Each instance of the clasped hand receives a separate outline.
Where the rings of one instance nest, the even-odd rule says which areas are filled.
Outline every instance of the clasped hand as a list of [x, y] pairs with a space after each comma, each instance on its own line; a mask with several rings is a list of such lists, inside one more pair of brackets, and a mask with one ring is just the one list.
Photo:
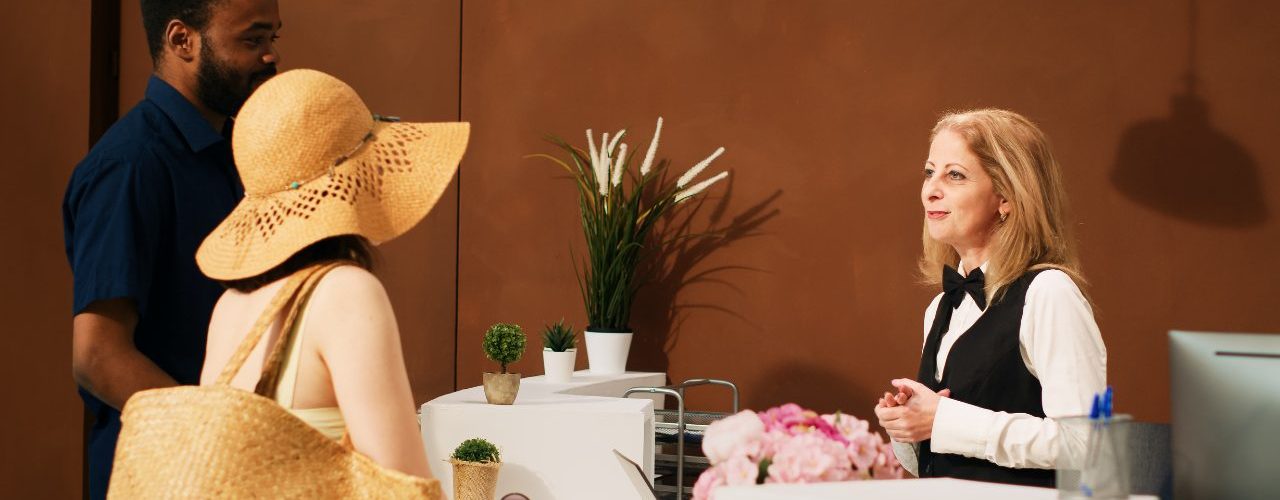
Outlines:
[[879, 423], [894, 441], [906, 443], [914, 443], [930, 439], [935, 415], [940, 399], [950, 395], [950, 389], [935, 392], [922, 384], [910, 379], [895, 379], [890, 382], [898, 391], [896, 395], [886, 392], [879, 400], [875, 408]]

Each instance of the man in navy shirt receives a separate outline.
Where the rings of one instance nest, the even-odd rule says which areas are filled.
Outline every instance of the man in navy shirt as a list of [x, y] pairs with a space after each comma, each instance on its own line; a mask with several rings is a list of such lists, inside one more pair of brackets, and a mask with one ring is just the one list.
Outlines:
[[123, 404], [138, 390], [199, 383], [209, 318], [222, 288], [201, 274], [193, 258], [198, 245], [244, 196], [229, 145], [231, 119], [254, 88], [275, 74], [277, 57], [273, 45], [281, 23], [276, 0], [141, 0], [143, 22], [154, 67], [144, 99], [107, 131], [72, 174], [63, 203], [64, 240], [74, 279], [72, 370], [93, 425], [87, 442], [89, 497], [105, 498]]

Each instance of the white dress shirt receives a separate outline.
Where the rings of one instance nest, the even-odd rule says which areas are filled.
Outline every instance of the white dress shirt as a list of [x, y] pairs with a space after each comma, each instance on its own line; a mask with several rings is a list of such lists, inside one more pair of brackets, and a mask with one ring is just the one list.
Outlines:
[[[1051, 269], [1039, 273], [1028, 286], [1019, 333], [1021, 357], [1030, 373], [1038, 379], [1042, 387], [1042, 404], [1046, 419], [1026, 414], [993, 411], [949, 398], [940, 399], [934, 418], [931, 446], [933, 453], [948, 453], [987, 460], [1001, 466], [1017, 468], [1054, 468], [1060, 445], [1067, 444], [1075, 453], [1083, 448], [1083, 436], [1064, 436], [1054, 418], [1089, 414], [1094, 394], [1104, 390], [1106, 383], [1106, 351], [1089, 304], [1075, 283], [1062, 271]], [[940, 380], [951, 347], [984, 313], [969, 295], [965, 294], [963, 301], [953, 313], [939, 348], [935, 380]], [[904, 468], [918, 476], [918, 443], [902, 443], [894, 441], [893, 448]], [[942, 294], [938, 294], [925, 311], [924, 335], [926, 342]]]

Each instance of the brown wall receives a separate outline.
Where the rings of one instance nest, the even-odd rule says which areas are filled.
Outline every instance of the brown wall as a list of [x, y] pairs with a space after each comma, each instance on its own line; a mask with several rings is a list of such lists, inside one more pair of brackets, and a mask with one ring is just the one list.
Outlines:
[[61, 199], [69, 173], [88, 148], [90, 2], [86, 1], [20, 2], [5, 6], [0, 22], [0, 63], [5, 69], [0, 91], [0, 107], [5, 117], [0, 143], [4, 156], [5, 179], [0, 182], [0, 233], [0, 276], [0, 317], [4, 346], [0, 348], [0, 485], [0, 498], [73, 498], [80, 494], [82, 410], [70, 372], [70, 273], [61, 241]]
[[[1053, 139], [1066, 173], [1084, 259], [1121, 409], [1147, 420], [1168, 421], [1167, 329], [1280, 331], [1269, 290], [1280, 274], [1264, 263], [1280, 250], [1280, 156], [1266, 141], [1280, 133], [1280, 103], [1269, 97], [1280, 82], [1280, 34], [1271, 28], [1280, 6], [1240, 0], [1201, 3], [1193, 24], [1186, 3], [1151, 0], [1119, 4], [1097, 0], [1060, 5], [1013, 2], [779, 2], [463, 1], [284, 2], [281, 66], [321, 68], [350, 82], [376, 111], [416, 120], [471, 120], [473, 138], [458, 181], [420, 228], [386, 246], [383, 276], [400, 320], [416, 400], [422, 402], [454, 388], [479, 384], [480, 372], [494, 368], [478, 349], [483, 329], [495, 321], [518, 321], [534, 337], [542, 324], [563, 317], [580, 326], [585, 323], [568, 252], [583, 249], [572, 188], [551, 163], [521, 157], [553, 149], [539, 139], [548, 132], [582, 143], [582, 130], [629, 128], [632, 149], [642, 148], [657, 115], [667, 118], [660, 156], [673, 159], [677, 174], [722, 144], [728, 151], [710, 171], [732, 170], [701, 207], [688, 206], [693, 230], [722, 229], [728, 236], [668, 250], [665, 273], [637, 298], [632, 369], [669, 371], [672, 380], [713, 375], [739, 382], [748, 408], [794, 401], [826, 411], [840, 408], [865, 418], [888, 379], [915, 373], [923, 308], [934, 292], [912, 284], [920, 231], [918, 189], [927, 131], [943, 109], [1006, 106], [1036, 119]], [[80, 410], [68, 372], [70, 279], [62, 252], [58, 206], [70, 168], [87, 150], [88, 1], [11, 6], [3, 20], [3, 63], [14, 70], [0, 93], [11, 122], [0, 136], [13, 178], [3, 185], [6, 282], [2, 304], [12, 347], [3, 351], [4, 396], [0, 497], [73, 496], [79, 492]], [[148, 68], [136, 0], [122, 0], [120, 112], [140, 99]], [[516, 370], [541, 373], [538, 339]], [[1191, 69], [1198, 78], [1189, 99], [1183, 77]], [[698, 406], [724, 405], [723, 397], [701, 397]]]
[[[1121, 409], [1144, 419], [1168, 421], [1167, 329], [1280, 331], [1269, 290], [1280, 272], [1262, 263], [1280, 250], [1276, 200], [1280, 198], [1280, 159], [1267, 140], [1280, 131], [1280, 104], [1270, 96], [1280, 81], [1280, 34], [1263, 22], [1280, 14], [1274, 3], [1202, 2], [1194, 29], [1196, 96], [1207, 108], [1207, 117], [1173, 113], [1170, 100], [1183, 93], [1192, 37], [1187, 3], [1158, 1], [1042, 3], [1006, 2], [614, 2], [550, 0], [465, 2], [463, 20], [462, 117], [474, 124], [461, 205], [458, 384], [473, 385], [487, 368], [478, 341], [487, 324], [502, 320], [535, 327], [563, 316], [582, 326], [584, 319], [568, 253], [569, 242], [582, 252], [573, 189], [550, 164], [520, 156], [552, 149], [538, 139], [549, 132], [583, 143], [582, 130], [630, 128], [632, 148], [644, 147], [656, 115], [667, 118], [662, 153], [683, 170], [721, 144], [728, 149], [717, 165], [732, 170], [732, 184], [718, 186], [695, 219], [694, 229], [729, 228], [734, 236], [668, 254], [678, 270], [637, 297], [632, 369], [667, 370], [673, 380], [711, 375], [737, 381], [750, 408], [794, 401], [828, 411], [840, 408], [866, 418], [890, 378], [914, 375], [920, 349], [922, 312], [934, 292], [912, 284], [921, 223], [918, 189], [929, 127], [943, 110], [984, 106], [1008, 107], [1036, 119], [1055, 142], [1074, 204], [1078, 232]], [[528, 374], [541, 371], [536, 352], [516, 367]]]

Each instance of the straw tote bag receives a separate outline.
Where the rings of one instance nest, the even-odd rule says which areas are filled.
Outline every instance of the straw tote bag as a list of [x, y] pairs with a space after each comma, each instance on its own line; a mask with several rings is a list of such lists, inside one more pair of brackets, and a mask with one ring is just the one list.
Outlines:
[[[273, 398], [292, 330], [302, 306], [323, 275], [341, 263], [325, 263], [296, 272], [273, 299], [225, 367], [214, 385], [163, 388], [137, 392], [125, 405], [108, 497], [113, 499], [160, 498], [443, 498], [438, 480], [421, 478], [386, 469], [353, 449], [345, 437], [341, 443], [331, 440], [280, 406]], [[286, 313], [280, 336], [264, 362], [262, 374], [254, 393], [231, 387], [229, 383], [282, 308]]]

